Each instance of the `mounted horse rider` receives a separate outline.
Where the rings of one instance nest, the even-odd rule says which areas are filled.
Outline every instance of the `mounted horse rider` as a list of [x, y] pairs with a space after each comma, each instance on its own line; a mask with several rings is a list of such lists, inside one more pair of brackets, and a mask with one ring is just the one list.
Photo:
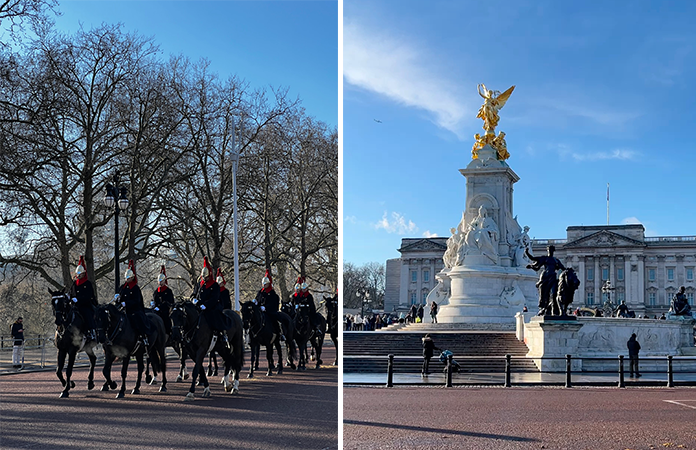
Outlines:
[[204, 266], [201, 272], [200, 283], [195, 286], [192, 295], [192, 301], [202, 312], [204, 318], [216, 334], [221, 335], [227, 347], [229, 348], [229, 343], [225, 331], [230, 329], [233, 325], [230, 319], [223, 314], [223, 308], [219, 301], [221, 290], [213, 275], [213, 270], [206, 255], [204, 258]]
[[313, 297], [308, 291], [308, 285], [305, 278], [301, 276], [299, 276], [294, 287], [295, 292], [293, 295], [291, 300], [296, 309], [300, 307], [308, 307], [309, 311], [309, 318], [311, 327], [315, 334], [322, 335], [323, 331], [320, 329], [318, 321], [316, 319], [317, 312]]
[[86, 330], [82, 330], [88, 340], [96, 341], [95, 323], [94, 314], [94, 309], [98, 304], [91, 281], [88, 278], [85, 266], [84, 256], [80, 256], [79, 263], [75, 270], [75, 278], [70, 290], [69, 294], [74, 304], [85, 322]]
[[148, 335], [152, 330], [149, 321], [145, 315], [145, 311], [142, 293], [138, 285], [138, 281], [133, 260], [129, 260], [128, 267], [124, 276], [125, 282], [121, 287], [120, 291], [114, 298], [115, 302], [121, 302], [121, 306], [125, 308], [126, 314], [131, 325], [136, 330], [145, 347], [149, 347]]
[[220, 292], [219, 301], [221, 305], [223, 310], [227, 309], [232, 310], [232, 304], [231, 300], [230, 291], [226, 287], [226, 281], [222, 272], [221, 268], [217, 268], [216, 281], [220, 288]]
[[152, 301], [155, 313], [163, 320], [167, 335], [171, 335], [172, 329], [170, 314], [175, 302], [174, 296], [172, 291], [168, 286], [165, 266], [162, 264], [160, 273], [158, 277], [158, 287], [153, 293], [153, 299]]
[[257, 294], [255, 301], [266, 315], [272, 322], [274, 329], [279, 336], [281, 342], [286, 340], [286, 336], [291, 328], [291, 318], [285, 313], [280, 311], [280, 298], [273, 288], [271, 274], [267, 270], [262, 281], [262, 288]]

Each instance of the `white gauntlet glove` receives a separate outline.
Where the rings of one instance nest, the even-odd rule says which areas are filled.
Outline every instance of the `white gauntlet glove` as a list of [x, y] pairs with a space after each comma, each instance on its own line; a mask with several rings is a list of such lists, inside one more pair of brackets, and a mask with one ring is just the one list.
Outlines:
[[75, 298], [72, 298], [72, 300], [75, 304], [76, 303], [79, 301]]
[[192, 302], [194, 305], [197, 305], [198, 301], [197, 297], [196, 299], [195, 297]]
[[206, 309], [205, 305], [201, 305], [200, 308], [201, 310], [205, 310]]
[[266, 309], [265, 306], [262, 306], [260, 307], [261, 311], [265, 312]]

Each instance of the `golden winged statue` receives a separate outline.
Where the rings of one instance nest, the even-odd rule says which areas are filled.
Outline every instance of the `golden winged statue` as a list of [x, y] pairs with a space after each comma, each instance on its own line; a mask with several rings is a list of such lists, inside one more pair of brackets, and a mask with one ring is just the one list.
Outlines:
[[508, 99], [515, 88], [515, 86], [513, 86], [501, 94], [500, 91], [486, 89], [484, 84], [480, 83], [478, 86], [479, 95], [484, 99], [484, 103], [480, 108], [476, 117], [483, 119], [484, 123], [483, 128], [486, 132], [486, 134], [495, 134], [494, 130], [498, 124], [499, 120], [498, 111], [503, 108]]
[[487, 89], [484, 84], [479, 84], [478, 89], [479, 95], [484, 99], [484, 103], [480, 108], [476, 117], [484, 120], [483, 128], [485, 132], [483, 136], [477, 133], [475, 136], [476, 141], [472, 149], [472, 158], [477, 160], [479, 151], [486, 145], [489, 145], [497, 151], [497, 160], [504, 160], [509, 158], [509, 154], [506, 147], [505, 137], [505, 133], [501, 132], [497, 137], [495, 134], [495, 129], [499, 121], [498, 111], [504, 106], [511, 94], [515, 88], [514, 85], [504, 92]]

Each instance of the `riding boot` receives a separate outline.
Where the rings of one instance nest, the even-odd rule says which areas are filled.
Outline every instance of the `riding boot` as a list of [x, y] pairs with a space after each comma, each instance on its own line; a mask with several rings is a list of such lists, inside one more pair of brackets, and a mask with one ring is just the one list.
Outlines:
[[93, 341], [96, 342], [97, 340], [96, 332], [94, 329], [90, 329], [89, 331], [88, 329], [88, 339]]
[[149, 347], [149, 343], [147, 335], [142, 335], [142, 341], [144, 346]]
[[222, 332], [221, 335], [226, 348], [229, 350], [231, 349], [227, 334], [224, 332]]

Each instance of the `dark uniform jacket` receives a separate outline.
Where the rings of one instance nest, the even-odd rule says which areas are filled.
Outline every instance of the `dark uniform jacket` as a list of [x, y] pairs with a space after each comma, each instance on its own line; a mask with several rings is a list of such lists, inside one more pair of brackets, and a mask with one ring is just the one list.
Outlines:
[[223, 309], [232, 309], [232, 304], [231, 299], [230, 292], [227, 288], [222, 288], [220, 292], [219, 299], [219, 301]]
[[95, 329], [94, 312], [94, 307], [99, 306], [95, 296], [93, 286], [90, 280], [85, 280], [82, 284], [78, 286], [76, 280], [73, 284], [70, 291], [70, 295], [71, 299], [76, 297], [77, 301], [76, 306], [86, 323], [87, 329]]
[[202, 312], [206, 320], [213, 330], [218, 331], [226, 330], [231, 328], [233, 324], [229, 318], [223, 314], [223, 308], [219, 301], [220, 295], [220, 287], [217, 282], [213, 282], [209, 287], [202, 286], [198, 283], [194, 289], [194, 298], [198, 300], [196, 304], [197, 307], [206, 306]]
[[142, 292], [137, 284], [129, 288], [127, 283], [120, 288], [120, 301], [125, 303], [126, 313], [132, 326], [134, 327], [139, 334], [148, 334], [150, 330], [149, 322], [145, 316]]
[[278, 312], [280, 308], [280, 299], [277, 293], [273, 289], [269, 292], [265, 292], [261, 290], [257, 293], [256, 300], [259, 306], [264, 306], [267, 312]]
[[163, 320], [167, 334], [171, 334], [171, 321], [169, 316], [173, 307], [175, 302], [172, 290], [169, 287], [165, 286], [162, 290], [156, 288], [153, 294], [153, 301], [155, 308], [159, 308], [159, 310], [155, 311]]

